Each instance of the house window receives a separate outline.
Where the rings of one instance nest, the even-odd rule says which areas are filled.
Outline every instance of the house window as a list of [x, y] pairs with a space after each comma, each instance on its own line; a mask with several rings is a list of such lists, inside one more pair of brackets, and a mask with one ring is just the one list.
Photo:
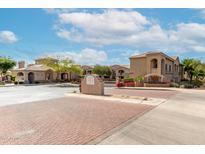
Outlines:
[[168, 71], [168, 65], [166, 63], [165, 67], [165, 70]]
[[172, 70], [172, 68], [170, 64], [169, 66], [169, 72], [173, 71]]

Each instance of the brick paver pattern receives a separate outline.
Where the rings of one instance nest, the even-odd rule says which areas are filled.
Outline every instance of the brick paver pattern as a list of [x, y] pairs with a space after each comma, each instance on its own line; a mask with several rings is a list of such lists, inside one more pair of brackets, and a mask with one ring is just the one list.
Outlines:
[[108, 101], [90, 99], [86, 99], [70, 97], [71, 98], [63, 98], [37, 102], [1, 107], [0, 110], [0, 144], [85, 144], [89, 142], [126, 121], [131, 118], [138, 115], [143, 112], [150, 110], [153, 106], [138, 104], [121, 103]]

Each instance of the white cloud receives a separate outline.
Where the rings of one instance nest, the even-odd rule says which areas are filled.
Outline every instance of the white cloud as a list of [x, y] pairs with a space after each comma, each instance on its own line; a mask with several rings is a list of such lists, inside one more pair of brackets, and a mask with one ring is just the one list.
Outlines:
[[[63, 24], [70, 24], [72, 28], [66, 29], [63, 30], [63, 31], [70, 34], [71, 35], [67, 35], [66, 39], [70, 40], [79, 41], [84, 41], [92, 43], [101, 44], [99, 45], [110, 44], [115, 44], [119, 42], [118, 39], [125, 39], [134, 33], [136, 33], [144, 29], [143, 25], [149, 25], [149, 21], [143, 16], [139, 13], [138, 12], [130, 11], [107, 10], [102, 13], [91, 13], [81, 12], [67, 13], [63, 13], [59, 14], [60, 23]], [[62, 30], [61, 28], [60, 31], [62, 31]], [[59, 34], [59, 32], [56, 33]]]
[[0, 42], [5, 43], [13, 43], [18, 41], [18, 39], [15, 34], [11, 31], [0, 31]]
[[86, 48], [82, 50], [79, 52], [70, 51], [72, 52], [68, 51], [69, 52], [58, 52], [51, 54], [45, 56], [48, 56], [53, 57], [59, 59], [69, 59], [74, 61], [79, 64], [103, 64], [106, 60], [107, 62], [107, 55], [105, 51], [99, 51], [94, 49]]
[[55, 14], [66, 13], [78, 11], [80, 9], [72, 8], [64, 8], [66, 9], [62, 8], [46, 8], [44, 9], [43, 9], [46, 13], [51, 14]]
[[205, 19], [205, 9], [204, 8], [202, 9], [195, 9], [199, 11], [199, 14], [202, 19]]
[[193, 51], [198, 52], [205, 52], [205, 24], [193, 23], [180, 23], [172, 27], [172, 29], [164, 29], [152, 19], [149, 19], [138, 12], [131, 10], [127, 10], [107, 9], [100, 13], [80, 12], [64, 12], [58, 13], [59, 23], [56, 34], [61, 38], [80, 43], [85, 42], [95, 46], [117, 45], [130, 46], [137, 48], [148, 48], [152, 50], [165, 50], [181, 52]]
[[180, 49], [184, 51], [185, 53], [186, 49], [188, 51], [202, 52], [205, 52], [205, 43], [204, 45], [205, 39], [205, 24], [194, 23], [190, 23], [184, 24], [186, 23], [181, 23], [177, 25], [177, 29], [175, 31], [171, 31], [169, 34], [169, 45], [171, 49], [171, 47]]
[[63, 30], [59, 30], [57, 33], [58, 36], [62, 38], [69, 39], [70, 37], [70, 32], [62, 29]]

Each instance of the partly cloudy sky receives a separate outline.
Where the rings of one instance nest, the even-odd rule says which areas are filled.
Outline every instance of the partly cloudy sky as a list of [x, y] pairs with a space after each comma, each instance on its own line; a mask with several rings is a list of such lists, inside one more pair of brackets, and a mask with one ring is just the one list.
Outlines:
[[72, 59], [78, 63], [83, 64], [117, 64], [115, 63], [125, 64], [129, 64], [129, 56], [142, 53], [148, 51], [162, 51], [171, 56], [178, 55], [181, 59], [191, 57], [205, 60], [205, 9], [0, 9], [0, 56], [8, 56], [18, 60], [24, 60], [31, 61], [39, 57], [47, 55], [58, 57], [63, 57]]

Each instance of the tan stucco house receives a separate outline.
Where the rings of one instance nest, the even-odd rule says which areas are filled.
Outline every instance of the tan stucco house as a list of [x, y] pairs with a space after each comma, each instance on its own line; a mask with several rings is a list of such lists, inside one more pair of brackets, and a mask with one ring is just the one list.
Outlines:
[[180, 63], [179, 57], [171, 57], [161, 52], [155, 51], [157, 52], [148, 52], [143, 54], [131, 56], [130, 59], [130, 76], [134, 78], [135, 77], [139, 76], [143, 76], [145, 80], [145, 82], [155, 83], [164, 82], [179, 82], [183, 77], [183, 68], [181, 64]]
[[[108, 78], [113, 79], [122, 79], [129, 76], [130, 70], [130, 65], [118, 64], [113, 65], [109, 66], [112, 72], [111, 76]], [[92, 74], [92, 69], [93, 71], [94, 66], [90, 65], [84, 65], [80, 67], [84, 70], [84, 74]]]
[[[76, 79], [79, 77], [75, 74], [71, 74], [68, 72], [64, 72], [60, 74], [58, 74], [55, 71], [51, 68], [42, 64], [42, 60], [44, 59], [40, 58], [42, 59], [36, 59], [34, 64], [30, 64], [26, 66], [25, 61], [19, 61], [18, 63], [18, 67], [12, 70], [11, 70], [13, 75], [16, 76], [16, 80], [17, 82], [26, 83], [39, 83], [54, 82], [58, 80], [56, 79], [65, 80], [63, 81], [68, 81], [72, 79]], [[56, 60], [54, 59], [53, 59], [54, 61]], [[57, 74], [58, 76], [58, 78], [57, 78]]]
[[118, 64], [110, 66], [112, 71], [112, 78], [115, 79], [124, 79], [125, 77], [129, 77], [130, 71], [130, 65]]
[[83, 74], [85, 75], [88, 74], [92, 74], [92, 69], [93, 71], [94, 66], [87, 65], [83, 65], [80, 67], [84, 70]]

